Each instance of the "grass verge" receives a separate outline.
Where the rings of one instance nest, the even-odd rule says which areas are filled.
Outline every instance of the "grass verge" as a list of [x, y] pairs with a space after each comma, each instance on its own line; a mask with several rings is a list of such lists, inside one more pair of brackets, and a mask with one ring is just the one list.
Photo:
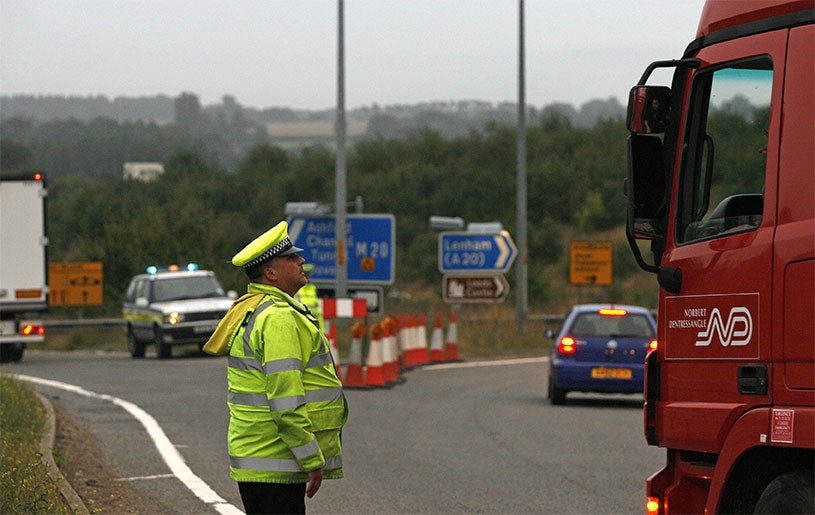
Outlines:
[[27, 384], [0, 370], [0, 441], [0, 513], [12, 514], [46, 513], [59, 515], [72, 513], [61, 495], [57, 486], [50, 478], [46, 465], [42, 460], [40, 445], [45, 419], [42, 405], [34, 389]]

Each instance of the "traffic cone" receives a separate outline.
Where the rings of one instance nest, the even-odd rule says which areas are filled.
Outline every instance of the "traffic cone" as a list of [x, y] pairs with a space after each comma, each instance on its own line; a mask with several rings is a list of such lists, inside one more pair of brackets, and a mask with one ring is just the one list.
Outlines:
[[414, 346], [414, 324], [410, 315], [403, 315], [400, 331], [400, 344], [402, 356], [402, 364], [405, 369], [409, 369], [416, 366]]
[[331, 353], [332, 360], [335, 366], [335, 369], [338, 379], [342, 380], [341, 368], [340, 367], [339, 352], [336, 334], [336, 326], [329, 321], [325, 321], [325, 334], [329, 344], [329, 349]]
[[459, 361], [459, 358], [457, 346], [457, 325], [456, 312], [455, 310], [451, 310], [450, 320], [447, 332], [445, 346], [445, 357], [447, 361]]
[[425, 318], [424, 313], [420, 313], [418, 317], [418, 322], [416, 326], [416, 361], [418, 365], [425, 365], [429, 363], [428, 345]]
[[357, 322], [351, 327], [352, 335], [352, 341], [348, 364], [343, 382], [343, 387], [354, 388], [360, 388], [365, 386], [363, 375], [362, 354], [362, 338], [365, 334], [366, 330], [366, 326], [361, 322]]
[[365, 385], [371, 387], [382, 387], [386, 386], [384, 375], [384, 369], [382, 355], [382, 334], [383, 332], [381, 324], [375, 324], [371, 327], [370, 334], [371, 339], [369, 347], [365, 370]]
[[430, 353], [430, 361], [436, 363], [445, 361], [443, 328], [442, 315], [441, 311], [437, 312], [435, 325], [431, 336]]
[[391, 334], [391, 325], [384, 320], [381, 325], [383, 330], [382, 345], [383, 367], [383, 371], [385, 382], [389, 384], [393, 384], [397, 382], [399, 378], [399, 367], [397, 359], [395, 355], [395, 348], [392, 344], [393, 337]]

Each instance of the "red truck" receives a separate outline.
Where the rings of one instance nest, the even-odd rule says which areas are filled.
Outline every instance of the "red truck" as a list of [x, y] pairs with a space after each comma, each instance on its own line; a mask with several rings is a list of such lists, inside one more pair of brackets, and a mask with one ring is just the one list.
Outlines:
[[[815, 462], [815, 72], [815, 2], [811, 0], [709, 0], [703, 10], [696, 39], [690, 43], [681, 59], [651, 63], [631, 93], [627, 114], [629, 163], [625, 187], [628, 200], [627, 239], [640, 267], [657, 275], [659, 285], [658, 348], [646, 357], [644, 426], [647, 443], [666, 448], [666, 465], [647, 480], [646, 513], [815, 513], [813, 466]], [[670, 85], [652, 84], [664, 72]]]

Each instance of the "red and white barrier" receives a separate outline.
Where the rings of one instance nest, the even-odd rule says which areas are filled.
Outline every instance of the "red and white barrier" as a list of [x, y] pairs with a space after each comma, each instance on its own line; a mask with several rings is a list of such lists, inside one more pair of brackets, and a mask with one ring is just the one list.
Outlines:
[[367, 308], [367, 302], [363, 299], [333, 299], [325, 298], [320, 300], [322, 316], [327, 319], [332, 318], [364, 318], [368, 315]]

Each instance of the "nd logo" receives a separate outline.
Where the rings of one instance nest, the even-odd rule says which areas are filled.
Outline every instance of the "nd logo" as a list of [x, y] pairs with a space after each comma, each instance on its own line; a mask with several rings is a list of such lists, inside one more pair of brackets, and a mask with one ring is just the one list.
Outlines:
[[709, 346], [718, 331], [719, 341], [723, 347], [732, 346], [743, 346], [748, 344], [751, 339], [753, 328], [752, 318], [749, 310], [745, 307], [733, 307], [730, 311], [726, 323], [724, 323], [718, 307], [712, 310], [705, 330], [698, 333], [697, 336], [696, 346]]

